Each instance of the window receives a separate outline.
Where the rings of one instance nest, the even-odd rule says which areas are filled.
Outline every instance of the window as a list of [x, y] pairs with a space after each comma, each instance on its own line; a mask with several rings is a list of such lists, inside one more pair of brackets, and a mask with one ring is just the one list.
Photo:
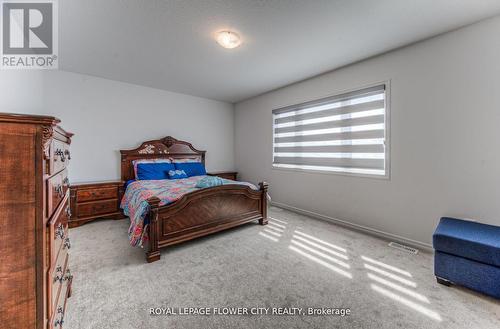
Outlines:
[[387, 134], [387, 108], [385, 84], [375, 86], [323, 99], [273, 110], [273, 166], [279, 168], [288, 168], [304, 170], [357, 174], [384, 177], [388, 176], [387, 161], [388, 153], [386, 148]]

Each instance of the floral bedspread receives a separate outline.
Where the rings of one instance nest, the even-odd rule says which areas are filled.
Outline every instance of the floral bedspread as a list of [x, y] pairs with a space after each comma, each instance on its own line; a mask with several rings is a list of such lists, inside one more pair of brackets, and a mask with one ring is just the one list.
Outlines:
[[[179, 199], [186, 194], [201, 189], [195, 187], [198, 181], [206, 176], [195, 176], [187, 178], [171, 180], [167, 179], [163, 180], [148, 180], [134, 181], [127, 186], [124, 196], [121, 202], [121, 207], [124, 211], [124, 214], [130, 218], [129, 237], [131, 246], [141, 246], [148, 240], [147, 231], [148, 220], [146, 218], [149, 211], [149, 205], [146, 200], [151, 197], [156, 196], [161, 200], [160, 206], [172, 203]], [[223, 185], [234, 184], [245, 185], [257, 190], [257, 187], [250, 183], [223, 179]]]

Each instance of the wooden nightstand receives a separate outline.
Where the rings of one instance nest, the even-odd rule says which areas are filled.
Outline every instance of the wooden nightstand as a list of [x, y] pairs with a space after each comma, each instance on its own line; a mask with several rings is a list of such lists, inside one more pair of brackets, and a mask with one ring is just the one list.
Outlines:
[[125, 217], [119, 207], [123, 193], [123, 184], [118, 180], [113, 182], [86, 183], [73, 185], [70, 187], [71, 207], [72, 216], [69, 222], [69, 227], [72, 228], [97, 219], [121, 219]]
[[217, 176], [225, 179], [234, 180], [236, 181], [237, 179], [237, 172], [233, 172], [227, 171], [229, 172], [215, 172], [207, 173], [207, 175], [212, 176]]

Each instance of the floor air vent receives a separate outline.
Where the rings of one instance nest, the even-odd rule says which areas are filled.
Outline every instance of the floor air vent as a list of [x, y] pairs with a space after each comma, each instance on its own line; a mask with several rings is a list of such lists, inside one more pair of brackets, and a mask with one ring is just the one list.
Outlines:
[[418, 254], [419, 250], [415, 248], [411, 247], [395, 242], [390, 242], [389, 245], [390, 247], [408, 252], [409, 253], [416, 254], [414, 255]]

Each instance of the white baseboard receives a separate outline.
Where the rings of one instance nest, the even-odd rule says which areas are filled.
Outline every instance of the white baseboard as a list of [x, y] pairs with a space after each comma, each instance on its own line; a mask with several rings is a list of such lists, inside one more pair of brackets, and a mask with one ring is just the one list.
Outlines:
[[398, 242], [422, 249], [428, 252], [433, 252], [433, 247], [429, 244], [411, 239], [365, 226], [353, 223], [324, 215], [292, 206], [285, 204], [277, 202], [271, 201], [271, 205], [298, 213], [304, 215], [321, 220], [329, 221], [342, 226], [359, 231], [389, 240]]

